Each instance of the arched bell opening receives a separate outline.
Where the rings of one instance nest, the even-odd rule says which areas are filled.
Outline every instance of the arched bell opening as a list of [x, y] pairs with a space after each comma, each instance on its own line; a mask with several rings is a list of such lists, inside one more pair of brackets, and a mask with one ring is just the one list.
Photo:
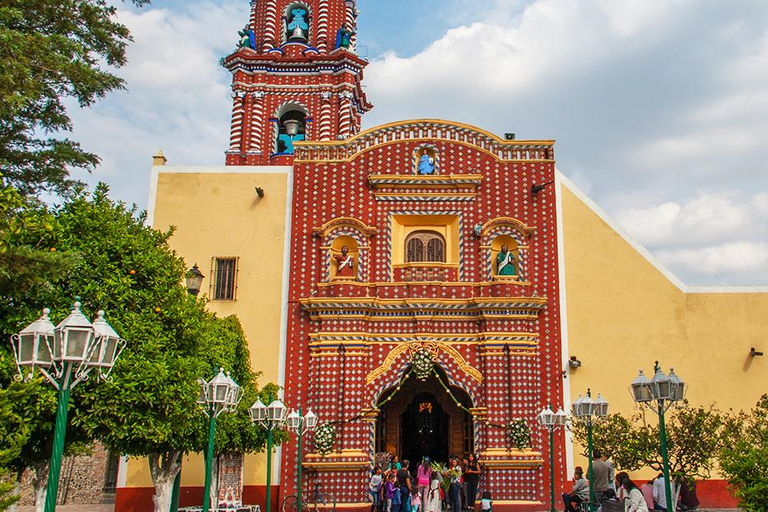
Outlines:
[[474, 450], [474, 427], [472, 416], [468, 411], [472, 406], [471, 398], [461, 387], [451, 386], [445, 371], [436, 364], [435, 369], [426, 379], [418, 379], [408, 367], [404, 373], [410, 375], [404, 382], [386, 389], [379, 398], [380, 411], [377, 417], [375, 443], [376, 453], [386, 452], [411, 461], [412, 469], [425, 456], [429, 456], [431, 460], [446, 463], [451, 454], [462, 456]]

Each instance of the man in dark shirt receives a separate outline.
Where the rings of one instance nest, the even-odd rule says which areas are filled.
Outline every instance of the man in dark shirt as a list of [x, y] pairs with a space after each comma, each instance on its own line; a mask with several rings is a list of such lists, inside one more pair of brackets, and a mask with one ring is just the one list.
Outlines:
[[603, 494], [610, 488], [610, 465], [601, 459], [601, 454], [599, 450], [594, 450], [593, 452], [592, 471], [593, 489], [595, 501], [598, 505], [602, 502]]
[[403, 460], [401, 469], [397, 471], [396, 477], [397, 479], [397, 485], [400, 490], [401, 496], [401, 510], [404, 512], [411, 512], [410, 502], [411, 482], [411, 476], [408, 470], [409, 464], [409, 460]]

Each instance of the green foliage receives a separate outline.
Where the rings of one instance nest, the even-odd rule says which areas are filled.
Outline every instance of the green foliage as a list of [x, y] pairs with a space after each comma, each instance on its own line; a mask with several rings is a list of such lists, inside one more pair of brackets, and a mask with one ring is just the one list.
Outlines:
[[521, 419], [512, 421], [508, 426], [508, 431], [510, 439], [517, 448], [522, 450], [531, 446], [531, 433], [527, 423]]
[[725, 430], [723, 447], [719, 455], [720, 468], [725, 475], [731, 489], [738, 500], [740, 508], [746, 512], [763, 512], [768, 510], [768, 395], [764, 395], [750, 414], [742, 413], [728, 419]]
[[[104, 0], [6, 0], [0, 4], [0, 92], [0, 169], [23, 195], [35, 195], [45, 191], [62, 194], [77, 190], [76, 182], [70, 178], [70, 169], [90, 169], [99, 162], [97, 156], [82, 149], [78, 143], [55, 135], [73, 128], [64, 102], [69, 98], [76, 100], [81, 107], [87, 107], [110, 92], [124, 87], [124, 81], [109, 71], [109, 67], [118, 67], [126, 64], [126, 47], [131, 38], [128, 29], [115, 20], [116, 8]], [[136, 5], [146, 4], [148, 0], [133, 0]]]
[[[64, 318], [75, 296], [81, 297], [84, 313], [92, 318], [99, 309], [105, 309], [109, 323], [129, 342], [108, 382], [97, 382], [94, 376], [74, 389], [67, 438], [70, 452], [95, 437], [101, 439], [109, 449], [134, 456], [201, 450], [207, 435], [206, 420], [196, 403], [199, 392], [197, 377], [212, 378], [222, 365], [244, 387], [244, 398], [237, 414], [223, 415], [216, 443], [219, 452], [260, 450], [264, 444], [264, 432], [251, 426], [247, 411], [259, 392], [242, 328], [235, 317], [219, 319], [205, 309], [205, 302], [189, 295], [182, 284], [187, 265], [167, 245], [173, 231], [161, 232], [144, 226], [144, 214], [108, 199], [106, 186], [101, 185], [90, 195], [82, 193], [49, 212], [43, 206], [25, 211], [30, 221], [51, 229], [23, 230], [14, 237], [10, 246], [55, 248], [57, 253], [69, 259], [66, 270], [23, 290], [9, 285], [0, 302], [0, 335], [6, 338], [38, 317], [43, 307], [51, 307], [54, 322]], [[8, 405], [29, 426], [30, 436], [13, 465], [22, 469], [49, 457], [55, 414], [55, 391], [41, 379], [22, 385], [11, 382], [15, 369], [8, 345], [0, 347], [0, 407]], [[267, 386], [276, 395], [276, 386]]]
[[[709, 478], [715, 463], [715, 456], [721, 444], [723, 425], [723, 417], [714, 407], [693, 407], [686, 401], [675, 408], [670, 409], [665, 416], [668, 451], [672, 478], [691, 480]], [[609, 416], [593, 425], [593, 446], [603, 454], [611, 458], [617, 467], [625, 471], [634, 471], [646, 467], [662, 472], [663, 462], [660, 451], [660, 440], [658, 422], [649, 423], [644, 412], [626, 416], [617, 413]], [[587, 446], [587, 428], [578, 422], [574, 427], [574, 436], [582, 446]]]
[[[13, 461], [18, 459], [21, 449], [29, 439], [30, 427], [18, 413], [10, 406], [10, 402], [3, 397], [0, 401], [0, 510], [5, 510], [19, 500], [14, 494], [14, 474]], [[0, 390], [0, 394], [4, 394], [6, 390]]]

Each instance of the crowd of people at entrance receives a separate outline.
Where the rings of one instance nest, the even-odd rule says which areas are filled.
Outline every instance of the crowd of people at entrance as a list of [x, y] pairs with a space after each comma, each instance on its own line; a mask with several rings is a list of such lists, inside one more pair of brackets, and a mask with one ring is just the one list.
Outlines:
[[[408, 460], [400, 461], [397, 456], [393, 456], [385, 464], [376, 466], [370, 479], [368, 489], [372, 501], [371, 512], [460, 512], [464, 510], [475, 510], [481, 470], [481, 466], [474, 452], [462, 458], [452, 454], [447, 466], [435, 463], [425, 456], [414, 468]], [[481, 498], [481, 511], [491, 512], [491, 495], [486, 491]]]
[[[615, 473], [613, 466], [609, 460], [596, 449], [593, 453], [592, 468], [592, 491], [598, 512], [641, 512], [658, 511], [667, 512], [668, 507], [663, 474], [639, 486], [631, 480], [626, 472]], [[575, 467], [572, 490], [562, 495], [565, 512], [576, 512], [581, 504], [590, 502], [590, 486], [582, 467]], [[671, 510], [694, 510], [699, 504], [695, 492], [691, 492], [685, 484], [678, 495], [679, 500]]]

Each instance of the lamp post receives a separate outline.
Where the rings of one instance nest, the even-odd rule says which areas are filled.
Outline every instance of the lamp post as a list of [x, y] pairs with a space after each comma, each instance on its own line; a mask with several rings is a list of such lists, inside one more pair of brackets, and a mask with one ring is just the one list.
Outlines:
[[654, 367], [655, 373], [651, 381], [644, 375], [643, 370], [639, 371], [638, 377], [632, 382], [631, 387], [634, 401], [649, 408], [658, 414], [659, 420], [660, 441], [663, 466], [663, 472], [665, 483], [665, 492], [667, 507], [669, 508], [673, 502], [672, 497], [665, 425], [665, 412], [676, 402], [683, 400], [685, 391], [685, 385], [681, 378], [674, 373], [674, 369], [670, 369], [670, 375], [665, 375], [657, 360]]
[[555, 472], [554, 463], [554, 431], [564, 427], [566, 425], [567, 415], [561, 408], [557, 413], [552, 412], [551, 403], [537, 416], [540, 424], [549, 434], [550, 477], [550, 496], [551, 502], [550, 511], [555, 512], [555, 489], [554, 476]]
[[[17, 380], [31, 380], [37, 368], [58, 391], [56, 419], [45, 501], [45, 512], [55, 512], [58, 493], [58, 483], [64, 449], [70, 392], [77, 384], [88, 378], [92, 370], [96, 369], [101, 380], [106, 380], [126, 343], [105, 320], [103, 311], [99, 311], [93, 323], [80, 311], [81, 303], [75, 302], [69, 315], [55, 327], [49, 318], [50, 310], [46, 308], [40, 318], [11, 338], [18, 374]], [[26, 376], [23, 369], [29, 370]]]
[[302, 439], [303, 435], [315, 429], [319, 418], [310, 410], [306, 415], [302, 416], [302, 409], [300, 406], [298, 411], [293, 411], [287, 418], [287, 424], [289, 429], [297, 434], [298, 446], [297, 496], [297, 511], [301, 512], [302, 508]]
[[201, 387], [197, 403], [203, 407], [203, 411], [209, 418], [209, 432], [206, 458], [205, 463], [205, 478], [203, 502], [203, 512], [208, 512], [210, 507], [210, 494], [212, 467], [214, 452], [216, 418], [224, 412], [234, 411], [241, 400], [241, 388], [234, 382], [229, 373], [225, 374], [221, 367], [219, 373], [211, 381], [207, 382], [203, 378], [197, 379]]
[[596, 505], [594, 491], [593, 464], [593, 450], [592, 431], [593, 423], [607, 416], [609, 404], [600, 394], [596, 400], [592, 400], [591, 394], [591, 390], [588, 389], [585, 399], [580, 395], [572, 405], [572, 415], [575, 419], [584, 423], [587, 427], [588, 439], [588, 469], [589, 491], [589, 506], [590, 510], [594, 510]]
[[278, 399], [271, 402], [269, 406], [265, 406], [259, 398], [250, 409], [250, 413], [252, 421], [259, 424], [267, 430], [267, 456], [266, 497], [265, 512], [270, 512], [271, 504], [271, 468], [273, 433], [273, 429], [281, 427], [286, 418], [286, 414], [287, 410], [282, 401]]

